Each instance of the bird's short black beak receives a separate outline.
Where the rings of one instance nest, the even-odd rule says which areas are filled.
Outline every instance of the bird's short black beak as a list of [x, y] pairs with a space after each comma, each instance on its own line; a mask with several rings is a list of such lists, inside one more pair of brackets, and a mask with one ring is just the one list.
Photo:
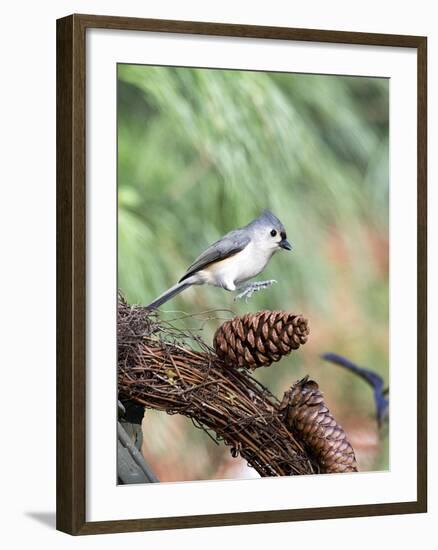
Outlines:
[[283, 239], [279, 242], [279, 246], [284, 249], [289, 251], [292, 250], [292, 246], [291, 245], [287, 239]]

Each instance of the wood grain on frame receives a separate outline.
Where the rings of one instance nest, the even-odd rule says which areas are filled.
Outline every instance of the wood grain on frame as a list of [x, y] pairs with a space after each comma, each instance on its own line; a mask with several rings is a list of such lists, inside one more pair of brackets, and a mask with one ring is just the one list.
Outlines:
[[[74, 535], [260, 523], [426, 512], [427, 508], [427, 404], [426, 400], [427, 324], [427, 250], [427, 41], [426, 37], [258, 26], [85, 15], [71, 15], [57, 21], [57, 422], [57, 529]], [[86, 388], [85, 355], [86, 313], [85, 277], [86, 269], [85, 117], [85, 32], [87, 28], [98, 28], [207, 35], [401, 47], [415, 48], [417, 52], [418, 72], [418, 169], [417, 185], [418, 201], [418, 365], [418, 401], [417, 500], [411, 502], [222, 514], [91, 522], [86, 521], [86, 462], [85, 399]]]

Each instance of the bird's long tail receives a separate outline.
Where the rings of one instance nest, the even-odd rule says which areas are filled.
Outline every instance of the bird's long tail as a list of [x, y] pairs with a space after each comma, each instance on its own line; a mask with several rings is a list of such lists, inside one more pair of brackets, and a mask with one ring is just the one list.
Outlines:
[[188, 283], [187, 281], [183, 281], [176, 284], [170, 288], [158, 297], [146, 307], [149, 309], [155, 309], [159, 307], [163, 304], [190, 286], [194, 283]]

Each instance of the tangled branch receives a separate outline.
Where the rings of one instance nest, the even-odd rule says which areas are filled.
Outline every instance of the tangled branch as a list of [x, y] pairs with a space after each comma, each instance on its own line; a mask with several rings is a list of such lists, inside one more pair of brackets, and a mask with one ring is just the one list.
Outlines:
[[289, 415], [285, 413], [285, 399], [281, 404], [275, 396], [251, 375], [248, 369], [230, 368], [230, 364], [222, 359], [195, 334], [177, 329], [171, 325], [160, 320], [156, 314], [145, 308], [129, 305], [119, 296], [118, 319], [118, 379], [119, 399], [171, 414], [181, 414], [190, 418], [195, 426], [202, 429], [217, 442], [222, 442], [229, 446], [233, 457], [240, 455], [263, 477], [274, 476], [312, 474], [330, 470], [322, 466], [301, 435], [294, 432], [292, 423], [288, 422]]

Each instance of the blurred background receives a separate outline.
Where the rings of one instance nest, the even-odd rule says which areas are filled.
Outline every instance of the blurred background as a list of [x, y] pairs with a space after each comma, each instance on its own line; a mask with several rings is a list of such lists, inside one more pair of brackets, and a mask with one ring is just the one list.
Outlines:
[[[389, 84], [387, 79], [224, 70], [118, 65], [118, 285], [129, 302], [146, 305], [174, 283], [205, 248], [228, 231], [252, 221], [265, 208], [271, 209], [283, 222], [294, 251], [277, 253], [257, 280], [276, 279], [278, 284], [258, 293], [248, 301], [234, 302], [232, 293], [206, 286], [188, 290], [160, 308], [162, 319], [177, 319], [174, 324], [195, 330], [208, 344], [222, 320], [249, 311], [283, 309], [306, 315], [311, 331], [308, 343], [296, 353], [265, 369], [259, 369], [253, 374], [281, 399], [284, 391], [305, 373], [317, 381], [337, 421], [344, 427], [355, 450], [360, 470], [383, 470], [389, 467], [388, 432], [377, 427], [372, 390], [363, 380], [348, 371], [322, 360], [321, 353], [335, 352], [379, 373], [388, 384], [389, 370], [388, 278]], [[242, 460], [232, 458], [227, 447], [218, 446], [186, 418], [147, 410], [143, 423], [145, 458], [161, 481], [258, 477]]]

